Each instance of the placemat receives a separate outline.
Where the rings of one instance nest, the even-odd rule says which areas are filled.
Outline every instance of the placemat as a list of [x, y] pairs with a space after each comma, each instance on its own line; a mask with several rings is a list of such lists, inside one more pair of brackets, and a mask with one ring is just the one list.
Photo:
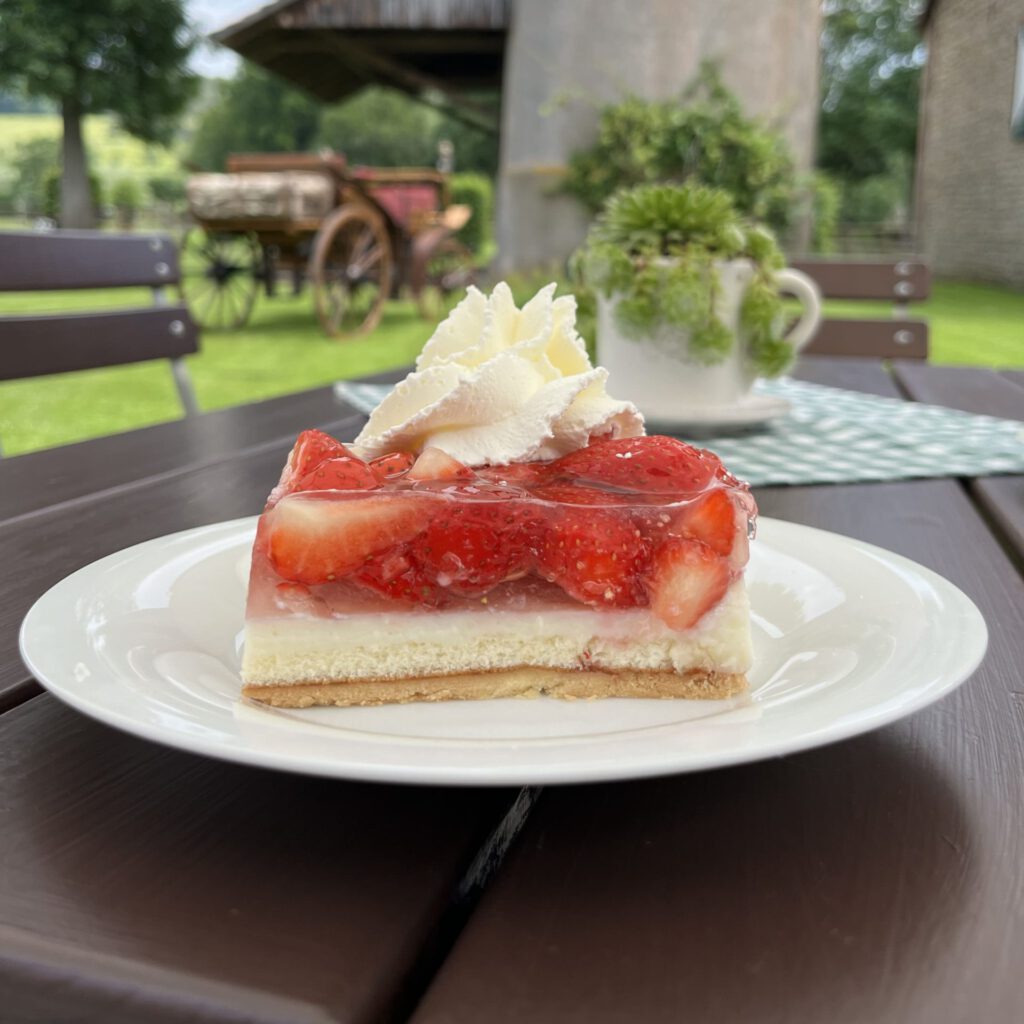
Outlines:
[[[783, 398], [792, 404], [789, 414], [758, 430], [724, 436], [702, 437], [694, 442], [717, 453], [733, 473], [753, 485], [833, 483], [1012, 473], [1024, 473], [1024, 423], [782, 378], [755, 384], [755, 393]], [[368, 414], [389, 390], [391, 386], [340, 382], [334, 386], [339, 397]]]

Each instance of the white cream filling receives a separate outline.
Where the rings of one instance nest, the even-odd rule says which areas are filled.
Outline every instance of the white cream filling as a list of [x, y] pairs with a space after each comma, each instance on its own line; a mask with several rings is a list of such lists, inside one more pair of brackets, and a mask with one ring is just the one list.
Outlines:
[[750, 614], [746, 588], [741, 580], [733, 583], [723, 600], [692, 629], [675, 633], [646, 609], [600, 611], [583, 607], [537, 610], [465, 610], [353, 614], [338, 618], [284, 617], [250, 619], [246, 624], [242, 677], [248, 685], [264, 685], [337, 680], [390, 679], [498, 670], [519, 667], [623, 669], [684, 672], [694, 668], [742, 674], [751, 663]]

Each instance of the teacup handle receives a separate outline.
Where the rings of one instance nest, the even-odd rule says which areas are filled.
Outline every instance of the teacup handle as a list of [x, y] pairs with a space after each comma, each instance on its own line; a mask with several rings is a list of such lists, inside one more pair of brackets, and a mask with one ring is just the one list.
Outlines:
[[813, 338], [821, 319], [821, 292], [815, 281], [802, 272], [792, 268], [785, 268], [774, 273], [774, 281], [781, 291], [792, 295], [800, 301], [804, 308], [802, 314], [787, 334], [786, 339], [793, 347], [795, 351], [799, 351]]

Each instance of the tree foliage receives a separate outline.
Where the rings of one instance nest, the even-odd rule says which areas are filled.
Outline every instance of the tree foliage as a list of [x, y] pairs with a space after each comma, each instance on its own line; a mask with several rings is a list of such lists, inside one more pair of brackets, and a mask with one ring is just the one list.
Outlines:
[[345, 154], [350, 163], [374, 166], [435, 166], [439, 140], [448, 138], [455, 147], [455, 165], [457, 171], [473, 171], [493, 176], [497, 167], [497, 139], [405, 94], [384, 87], [370, 86], [340, 103], [325, 107], [275, 76], [246, 64], [235, 79], [222, 84], [212, 103], [201, 116], [190, 147], [189, 161], [202, 169], [220, 170], [228, 153], [245, 151], [302, 152], [326, 147]]
[[916, 147], [919, 82], [925, 54], [917, 26], [923, 0], [827, 0], [822, 45], [822, 109], [819, 131], [819, 167], [846, 182], [860, 181], [891, 172], [900, 160], [904, 168], [912, 166]]
[[234, 152], [302, 152], [312, 149], [319, 130], [320, 105], [304, 93], [287, 85], [278, 77], [246, 63], [235, 78], [218, 83], [213, 100], [200, 119], [192, 139], [189, 154], [189, 162], [204, 170], [223, 170], [227, 155]]
[[194, 91], [196, 81], [186, 66], [195, 41], [187, 21], [182, 0], [5, 0], [0, 17], [0, 83], [32, 97], [51, 99], [65, 106], [72, 99], [81, 114], [108, 112], [116, 114], [126, 132], [149, 141], [168, 142], [176, 128], [178, 116]]
[[433, 166], [437, 158], [438, 129], [443, 116], [439, 112], [394, 90], [377, 86], [369, 86], [347, 101], [331, 106], [323, 114], [319, 137], [322, 144], [344, 153], [351, 164], [390, 166]]
[[694, 182], [727, 190], [739, 211], [782, 229], [789, 223], [798, 195], [793, 161], [780, 134], [765, 123], [746, 117], [736, 96], [727, 89], [714, 65], [707, 62], [692, 85], [677, 100], [653, 101], [631, 96], [600, 111], [597, 140], [591, 147], [573, 154], [564, 188], [593, 210], [599, 210], [608, 198], [620, 188], [651, 182]]
[[179, 115], [198, 84], [186, 65], [196, 40], [185, 15], [183, 0], [5, 0], [0, 12], [0, 87], [11, 88], [27, 96], [52, 100], [60, 105], [65, 129], [62, 143], [61, 222], [64, 227], [90, 227], [95, 218], [95, 204], [90, 198], [87, 156], [82, 139], [81, 118], [88, 113], [115, 113], [126, 132], [148, 141], [168, 141], [176, 129]]

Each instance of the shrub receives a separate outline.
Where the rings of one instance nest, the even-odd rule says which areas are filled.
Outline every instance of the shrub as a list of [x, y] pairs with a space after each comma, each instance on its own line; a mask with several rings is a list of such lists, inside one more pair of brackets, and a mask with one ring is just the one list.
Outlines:
[[828, 254], [834, 251], [837, 233], [841, 196], [840, 186], [823, 171], [815, 171], [812, 180], [812, 242], [815, 253]]
[[148, 184], [149, 192], [155, 201], [170, 204], [177, 204], [184, 200], [186, 193], [185, 180], [180, 176], [168, 174], [153, 177], [149, 179]]
[[[616, 320], [625, 337], [650, 340], [688, 337], [690, 357], [709, 366], [724, 360], [737, 340], [717, 315], [714, 306], [718, 283], [715, 261], [744, 257], [752, 261], [757, 271], [741, 302], [741, 326], [749, 360], [760, 375], [776, 376], [792, 362], [793, 348], [782, 335], [784, 324], [782, 301], [774, 282], [774, 272], [785, 264], [771, 233], [739, 216], [727, 191], [691, 184], [682, 186], [644, 185], [620, 192], [609, 200], [572, 262], [574, 276], [607, 298], [617, 297]], [[676, 329], [660, 333], [662, 327]]]
[[21, 212], [30, 217], [46, 213], [46, 188], [47, 176], [51, 169], [60, 162], [60, 139], [47, 137], [38, 137], [26, 141], [17, 146], [11, 160], [11, 167], [14, 174], [13, 194], [15, 203]]
[[900, 219], [905, 200], [905, 184], [899, 174], [885, 173], [847, 184], [843, 190], [842, 199], [842, 219], [844, 223], [877, 227]]
[[740, 214], [761, 220], [780, 230], [788, 226], [799, 194], [793, 162], [782, 136], [761, 121], [746, 117], [737, 98], [725, 87], [715, 66], [706, 62], [695, 80], [677, 101], [649, 101], [633, 96], [601, 110], [596, 143], [588, 149], [573, 153], [563, 188], [596, 212], [620, 188], [655, 182], [693, 182], [727, 190]]
[[473, 211], [472, 216], [465, 226], [458, 232], [457, 237], [473, 251], [484, 262], [488, 259], [494, 246], [493, 207], [494, 201], [492, 181], [481, 174], [463, 173], [452, 175], [450, 179], [450, 194], [452, 203], [469, 205]]
[[138, 182], [131, 178], [121, 178], [113, 185], [110, 195], [110, 201], [112, 205], [120, 210], [135, 211], [143, 204], [143, 192]]

